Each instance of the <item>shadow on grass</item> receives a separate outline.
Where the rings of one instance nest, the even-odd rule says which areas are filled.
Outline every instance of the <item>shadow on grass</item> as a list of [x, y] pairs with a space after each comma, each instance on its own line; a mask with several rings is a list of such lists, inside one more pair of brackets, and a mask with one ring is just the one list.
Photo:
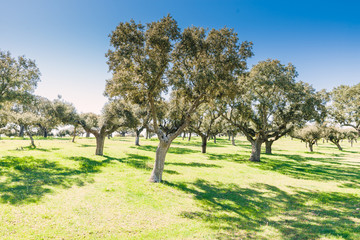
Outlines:
[[209, 164], [194, 162], [189, 163], [173, 162], [169, 162], [165, 164], [168, 165], [174, 165], [178, 166], [193, 167], [199, 167], [216, 168], [221, 168], [223, 167], [215, 164]]
[[355, 188], [356, 187], [360, 187], [360, 165], [351, 164], [347, 163], [343, 163], [341, 158], [323, 157], [312, 157], [293, 154], [274, 154], [270, 155], [262, 154], [261, 158], [261, 162], [252, 162], [248, 161], [248, 155], [236, 154], [208, 154], [209, 160], [224, 160], [242, 163], [254, 167], [264, 170], [273, 171], [299, 179], [305, 179], [323, 181], [342, 181], [346, 183], [343, 187], [347, 186]]
[[[168, 151], [168, 153], [177, 154], [185, 154], [198, 153], [198, 151], [186, 148], [176, 147], [170, 147]], [[154, 152], [156, 152], [157, 146], [147, 145], [144, 145], [140, 146], [133, 146], [130, 148], [135, 148], [139, 150], [149, 151]]]
[[[185, 218], [204, 221], [209, 227], [217, 230], [219, 239], [313, 239], [317, 239], [321, 237], [341, 237], [345, 239], [360, 239], [360, 227], [358, 223], [360, 219], [360, 198], [355, 195], [335, 192], [301, 191], [294, 189], [291, 194], [271, 185], [263, 184], [257, 184], [247, 188], [241, 188], [234, 184], [210, 183], [202, 179], [191, 183], [176, 183], [164, 182], [164, 184], [182, 191], [193, 196], [201, 210], [197, 211], [182, 211], [181, 216]], [[265, 232], [274, 232], [278, 236], [266, 236]]]
[[62, 187], [67, 188], [73, 185], [81, 186], [88, 182], [93, 182], [92, 178], [88, 177], [86, 173], [100, 171], [91, 167], [82, 164], [79, 169], [75, 169], [62, 166], [55, 162], [47, 161], [49, 160], [35, 158], [31, 156], [19, 157], [5, 156], [0, 161], [0, 176], [2, 176], [4, 180], [0, 182], [0, 203], [21, 204], [39, 201], [45, 194], [52, 192], [52, 187]]
[[60, 148], [50, 148], [48, 149], [36, 147], [35, 148], [31, 146], [27, 146], [23, 147], [17, 147], [17, 148], [13, 150], [9, 150], [12, 152], [23, 151], [37, 151], [48, 152], [60, 150]]
[[[127, 157], [121, 158], [117, 158], [109, 156], [104, 156], [107, 160], [105, 161], [117, 161], [121, 163], [123, 163], [131, 167], [142, 170], [151, 171], [153, 167], [153, 158], [147, 156], [136, 154], [127, 154], [126, 153]], [[179, 174], [177, 171], [165, 169], [164, 172], [170, 174]]]

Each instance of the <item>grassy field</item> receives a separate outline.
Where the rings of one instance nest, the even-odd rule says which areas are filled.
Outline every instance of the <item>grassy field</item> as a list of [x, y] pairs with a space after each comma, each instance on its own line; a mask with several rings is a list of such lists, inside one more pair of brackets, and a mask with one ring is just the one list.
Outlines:
[[309, 153], [302, 142], [286, 138], [274, 143], [272, 155], [262, 154], [262, 163], [247, 162], [251, 148], [245, 139], [238, 138], [234, 147], [225, 139], [219, 139], [217, 144], [210, 142], [207, 154], [200, 154], [200, 139], [194, 138], [189, 142], [180, 138], [174, 142], [167, 156], [162, 185], [148, 182], [154, 159], [157, 142], [156, 138], [149, 140], [141, 139], [142, 146], [134, 147], [134, 138], [115, 138], [105, 142], [104, 156], [95, 156], [95, 139], [82, 138], [73, 143], [68, 139], [36, 140], [38, 149], [28, 148], [29, 140], [0, 140], [0, 239], [275, 239], [360, 239], [360, 142], [351, 147], [349, 143], [343, 142], [344, 151], [340, 151], [330, 143], [319, 143], [314, 153]]

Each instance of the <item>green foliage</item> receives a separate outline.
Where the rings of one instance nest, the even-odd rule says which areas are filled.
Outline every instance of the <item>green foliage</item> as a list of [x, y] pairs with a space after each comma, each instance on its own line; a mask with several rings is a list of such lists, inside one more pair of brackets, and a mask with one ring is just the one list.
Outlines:
[[11, 56], [10, 52], [6, 52], [0, 51], [0, 108], [4, 102], [17, 100], [18, 101], [22, 101], [26, 100], [27, 96], [33, 92], [37, 85], [40, 80], [40, 72], [35, 63], [35, 61], [27, 59], [23, 56], [21, 56], [16, 59]]
[[334, 88], [330, 95], [331, 97], [331, 116], [340, 124], [344, 126], [351, 126], [360, 133], [360, 84], [358, 84], [351, 87], [351, 86], [342, 85], [338, 87]]

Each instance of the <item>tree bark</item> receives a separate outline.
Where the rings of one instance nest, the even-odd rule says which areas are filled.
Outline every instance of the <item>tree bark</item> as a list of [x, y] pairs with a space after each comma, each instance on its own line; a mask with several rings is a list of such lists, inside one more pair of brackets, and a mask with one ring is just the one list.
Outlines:
[[228, 141], [232, 140], [231, 139], [232, 134], [228, 131]]
[[134, 132], [136, 133], [135, 141], [135, 145], [138, 146], [140, 146], [139, 142], [140, 132], [138, 131]]
[[213, 138], [215, 145], [216, 143], [216, 135], [214, 135]]
[[260, 158], [261, 150], [262, 140], [258, 139], [255, 139], [255, 141], [251, 141], [252, 149], [251, 155], [249, 160], [255, 162], [260, 162]]
[[353, 147], [353, 140], [351, 140], [350, 143], [351, 143], [351, 147]]
[[149, 180], [151, 182], [158, 183], [162, 181], [162, 176], [164, 168], [165, 159], [166, 155], [171, 143], [171, 141], [160, 141], [156, 151], [156, 157], [154, 167]]
[[314, 143], [309, 142], [309, 146], [310, 152], [313, 152], [313, 147]]
[[272, 145], [274, 141], [265, 141], [266, 149], [266, 154], [272, 154]]
[[24, 137], [24, 135], [25, 127], [22, 125], [20, 125], [19, 137]]
[[186, 136], [186, 132], [183, 132], [183, 135], [182, 140], [184, 140]]
[[90, 136], [90, 132], [87, 131], [86, 134], [86, 138], [89, 138]]
[[94, 137], [96, 137], [96, 150], [95, 154], [98, 155], [102, 156], [103, 154], [104, 145], [105, 139], [105, 135], [102, 135], [100, 134]]
[[340, 145], [339, 141], [332, 141], [337, 147], [341, 152], [343, 150], [341, 146]]
[[232, 139], [232, 145], [235, 146], [235, 134], [233, 133], [231, 137], [232, 137], [231, 141]]
[[191, 140], [191, 132], [189, 132], [188, 142], [189, 141]]
[[46, 128], [43, 128], [43, 137], [46, 138], [48, 137], [48, 132]]
[[26, 129], [25, 129], [30, 138], [31, 142], [31, 146], [34, 148], [36, 148], [36, 146], [34, 142], [34, 140], [32, 136], [31, 132]]
[[206, 153], [207, 141], [207, 137], [208, 136], [205, 135], [201, 136], [202, 140], [202, 153]]

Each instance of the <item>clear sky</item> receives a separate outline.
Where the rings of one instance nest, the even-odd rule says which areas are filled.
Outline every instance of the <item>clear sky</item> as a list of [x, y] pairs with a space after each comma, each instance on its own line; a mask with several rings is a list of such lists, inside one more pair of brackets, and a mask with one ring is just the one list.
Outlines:
[[269, 58], [278, 59], [284, 64], [291, 62], [296, 66], [300, 80], [310, 83], [318, 90], [325, 88], [329, 90], [341, 84], [353, 85], [360, 82], [360, 1], [319, 1], [315, 0], [281, 1], [258, 0], [216, 1], [207, 0], [175, 1], [145, 0], [141, 1], [87, 0], [0, 0], [0, 49], [11, 52], [13, 56], [24, 55], [28, 58], [35, 60], [43, 75], [35, 93], [54, 100], [59, 93], [66, 100], [73, 103], [80, 112], [94, 112], [99, 113], [106, 100], [103, 94], [106, 79], [111, 78], [106, 62], [105, 54], [109, 48], [109, 35], [119, 23], [133, 19], [138, 22], [145, 23], [157, 20], [169, 13], [175, 18], [182, 29], [191, 25], [212, 28], [230, 27], [235, 29], [240, 39], [254, 42], [255, 55], [249, 62], [249, 67], [261, 60]]

